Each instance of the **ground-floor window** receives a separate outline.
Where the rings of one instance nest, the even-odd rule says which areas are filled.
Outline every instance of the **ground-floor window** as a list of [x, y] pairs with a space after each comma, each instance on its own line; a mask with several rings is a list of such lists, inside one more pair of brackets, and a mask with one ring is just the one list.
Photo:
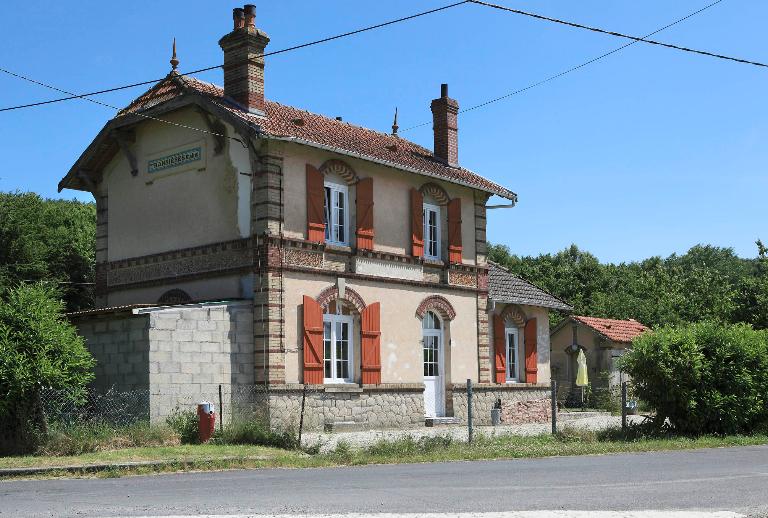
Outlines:
[[519, 330], [516, 326], [512, 328], [506, 328], [505, 332], [506, 336], [506, 380], [512, 382], [520, 381], [520, 356], [519, 352], [520, 348], [520, 335]]
[[327, 314], [323, 315], [324, 330], [324, 383], [342, 383], [351, 382], [353, 377], [353, 317], [348, 315]]

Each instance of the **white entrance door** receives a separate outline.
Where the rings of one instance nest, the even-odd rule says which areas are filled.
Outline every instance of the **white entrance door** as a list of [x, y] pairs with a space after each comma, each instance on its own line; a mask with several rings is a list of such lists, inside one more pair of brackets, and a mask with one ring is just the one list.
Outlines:
[[435, 417], [444, 416], [445, 412], [444, 380], [443, 375], [443, 345], [441, 323], [438, 317], [433, 312], [426, 312], [423, 321], [423, 368], [425, 389], [424, 393], [425, 415], [429, 417]]

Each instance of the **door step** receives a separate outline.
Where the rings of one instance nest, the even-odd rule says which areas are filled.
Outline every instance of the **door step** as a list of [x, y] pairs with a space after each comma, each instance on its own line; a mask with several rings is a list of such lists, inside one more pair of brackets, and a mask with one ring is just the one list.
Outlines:
[[425, 426], [430, 427], [448, 425], [454, 425], [459, 424], [458, 418], [454, 417], [425, 417]]

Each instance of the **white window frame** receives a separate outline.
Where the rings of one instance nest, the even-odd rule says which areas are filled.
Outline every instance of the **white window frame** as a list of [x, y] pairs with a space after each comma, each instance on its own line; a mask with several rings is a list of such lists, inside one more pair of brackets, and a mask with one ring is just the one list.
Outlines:
[[[517, 383], [521, 382], [521, 378], [520, 374], [522, 366], [521, 365], [522, 335], [518, 327], [505, 327], [505, 345], [506, 383]], [[515, 335], [515, 346], [513, 351], [515, 362], [515, 368], [516, 372], [511, 372], [509, 359], [510, 353], [509, 335]]]
[[[425, 346], [427, 337], [437, 337], [437, 352], [438, 360], [436, 363], [435, 361], [438, 374], [429, 377], [443, 377], [443, 358], [444, 354], [443, 333], [443, 322], [440, 316], [436, 312], [430, 311], [425, 314], [423, 318], [426, 318], [428, 313], [432, 313], [434, 316], [438, 324], [438, 329], [424, 328], [422, 321], [422, 349]], [[423, 361], [423, 349], [422, 351], [422, 363]], [[422, 366], [422, 373], [423, 371], [423, 364]]]
[[[441, 260], [441, 215], [440, 206], [437, 205], [424, 203], [423, 208], [423, 257], [427, 259], [437, 260]], [[436, 239], [434, 240], [436, 253], [431, 255], [429, 252], [430, 244], [428, 222], [428, 213], [432, 211], [435, 215], [435, 221]]]
[[[323, 314], [323, 367], [324, 383], [328, 384], [353, 383], [355, 374], [354, 352], [355, 348], [354, 331], [354, 321], [352, 316], [339, 314]], [[349, 366], [347, 378], [342, 378], [338, 376], [337, 367], [336, 340], [336, 323], [340, 323], [348, 325], [348, 349], [347, 353]], [[331, 358], [325, 358], [325, 324], [330, 322], [331, 332]], [[331, 378], [325, 377], [325, 362], [331, 360]]]
[[[325, 241], [330, 244], [344, 246], [349, 246], [350, 232], [349, 220], [350, 204], [349, 190], [348, 186], [331, 182], [324, 182], [324, 189], [323, 193], [324, 199]], [[339, 193], [343, 195], [345, 201], [341, 221], [339, 221], [339, 217], [337, 209]], [[336, 228], [339, 224], [343, 225], [344, 231], [344, 240], [335, 239], [334, 235]], [[330, 190], [330, 197], [331, 207], [327, 207], [326, 189]]]

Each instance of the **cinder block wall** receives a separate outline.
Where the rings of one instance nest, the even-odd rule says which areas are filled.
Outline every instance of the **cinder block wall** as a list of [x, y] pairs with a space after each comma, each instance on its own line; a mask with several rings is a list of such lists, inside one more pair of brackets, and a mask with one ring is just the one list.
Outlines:
[[149, 389], [149, 320], [148, 316], [130, 315], [119, 317], [91, 317], [74, 322], [80, 334], [85, 338], [87, 346], [96, 361], [95, 378], [92, 384], [93, 388], [100, 392], [105, 392], [110, 389], [123, 392]]
[[182, 410], [195, 408], [196, 403], [205, 400], [215, 403], [219, 413], [218, 388], [222, 386], [225, 420], [231, 418], [231, 394], [239, 387], [251, 387], [254, 383], [254, 360], [252, 303], [248, 301], [216, 304], [206, 304], [142, 310], [148, 314], [149, 360], [148, 365], [150, 397], [150, 416], [153, 421], [161, 421], [177, 407]]

